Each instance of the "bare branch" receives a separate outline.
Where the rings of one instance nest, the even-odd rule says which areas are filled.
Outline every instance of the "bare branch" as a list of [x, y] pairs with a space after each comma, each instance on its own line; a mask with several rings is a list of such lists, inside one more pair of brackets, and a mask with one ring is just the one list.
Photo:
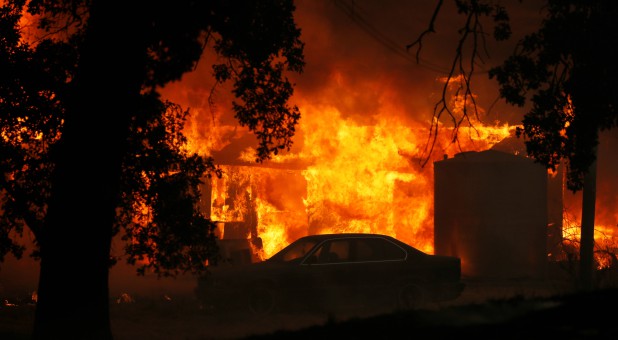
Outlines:
[[422, 32], [416, 40], [410, 44], [406, 45], [406, 49], [408, 50], [417, 44], [418, 46], [416, 53], [416, 58], [417, 64], [420, 60], [420, 52], [422, 48], [422, 41], [425, 36], [430, 33], [435, 33], [434, 25], [443, 3], [443, 0], [439, 0], [428, 26], [426, 30]]
[[[484, 29], [480, 17], [491, 14], [491, 9], [472, 1], [462, 12], [466, 14], [465, 24], [459, 29], [460, 37], [456, 47], [452, 63], [445, 80], [440, 99], [435, 105], [428, 139], [421, 162], [421, 166], [425, 166], [429, 162], [437, 141], [440, 121], [445, 113], [449, 116], [453, 126], [451, 143], [459, 146], [458, 133], [461, 125], [465, 123], [478, 132], [470, 115], [473, 114], [476, 121], [480, 121], [479, 111], [476, 100], [472, 91], [472, 77], [476, 72], [476, 66], [484, 63], [482, 52], [488, 56]], [[417, 45], [416, 57], [418, 63], [423, 40], [428, 34], [435, 32], [435, 23], [438, 13], [442, 7], [443, 1], [439, 1], [433, 14], [427, 29], [420, 34], [416, 40], [407, 46], [408, 49]], [[462, 98], [463, 103], [461, 112], [454, 112], [448, 104], [451, 97]], [[471, 43], [471, 50], [468, 57], [465, 47], [467, 43]], [[455, 80], [459, 81], [454, 90], [451, 89]], [[468, 105], [473, 107], [473, 113], [469, 112]]]

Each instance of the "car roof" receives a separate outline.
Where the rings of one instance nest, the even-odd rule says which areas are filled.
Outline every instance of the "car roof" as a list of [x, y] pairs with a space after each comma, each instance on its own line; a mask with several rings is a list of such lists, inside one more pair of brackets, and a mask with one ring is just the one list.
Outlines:
[[325, 233], [321, 234], [307, 235], [298, 239], [335, 239], [340, 238], [359, 237], [363, 238], [372, 237], [379, 237], [391, 239], [395, 239], [394, 237], [387, 235], [375, 233]]
[[309, 235], [299, 238], [291, 243], [295, 243], [302, 240], [311, 240], [320, 243], [326, 240], [338, 239], [353, 238], [381, 238], [388, 241], [393, 243], [407, 250], [408, 252], [425, 253], [418, 249], [394, 237], [388, 235], [376, 233], [351, 233], [329, 233]]

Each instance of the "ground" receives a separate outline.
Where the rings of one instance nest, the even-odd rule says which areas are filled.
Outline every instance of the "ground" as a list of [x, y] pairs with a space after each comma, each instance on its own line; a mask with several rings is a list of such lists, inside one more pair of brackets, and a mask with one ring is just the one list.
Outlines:
[[[280, 313], [267, 317], [256, 318], [243, 314], [217, 314], [203, 309], [194, 297], [188, 294], [152, 296], [127, 295], [115, 297], [111, 305], [112, 328], [116, 340], [143, 339], [231, 339], [328, 338], [333, 337], [356, 338], [399, 338], [403, 335], [444, 338], [459, 336], [480, 336], [504, 339], [548, 337], [570, 339], [605, 339], [618, 337], [618, 327], [613, 310], [618, 306], [618, 288], [604, 288], [585, 293], [575, 293], [566, 282], [534, 281], [514, 281], [505, 282], [489, 281], [469, 281], [466, 290], [458, 299], [444, 303], [430, 305], [419, 311], [391, 313], [372, 313], [368, 311], [343, 315], [294, 312]], [[25, 296], [23, 300], [7, 301], [0, 305], [0, 340], [30, 339], [34, 310], [34, 305]]]

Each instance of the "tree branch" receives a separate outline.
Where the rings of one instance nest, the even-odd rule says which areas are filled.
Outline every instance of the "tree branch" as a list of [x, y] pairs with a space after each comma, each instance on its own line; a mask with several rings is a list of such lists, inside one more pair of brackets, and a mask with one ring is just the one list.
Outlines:
[[[481, 21], [481, 16], [491, 14], [493, 10], [491, 6], [473, 3], [458, 3], [460, 12], [466, 14], [465, 24], [458, 30], [460, 37], [456, 47], [451, 66], [445, 79], [440, 98], [434, 107], [429, 136], [424, 152], [421, 163], [423, 167], [429, 162], [437, 141], [440, 120], [446, 112], [453, 125], [453, 132], [451, 143], [458, 143], [458, 134], [460, 126], [465, 122], [475, 130], [474, 123], [470, 118], [469, 105], [473, 106], [473, 113], [476, 120], [480, 120], [479, 113], [476, 100], [472, 91], [472, 77], [476, 70], [477, 62], [485, 63], [478, 50], [483, 50], [487, 54], [485, 34]], [[442, 7], [444, 1], [440, 0], [437, 4], [427, 29], [420, 33], [417, 39], [405, 47], [409, 49], [417, 45], [416, 60], [420, 60], [423, 39], [430, 33], [435, 33], [435, 24], [438, 14]], [[449, 99], [454, 97], [463, 99], [461, 118], [449, 105]], [[469, 58], [466, 58], [466, 44], [471, 41], [472, 45]], [[459, 82], [455, 89], [451, 89], [454, 80]]]
[[415, 54], [417, 63], [420, 61], [420, 54], [422, 47], [422, 41], [425, 36], [430, 33], [435, 33], [435, 22], [443, 4], [443, 0], [439, 0], [431, 19], [426, 30], [422, 32], [416, 40], [410, 44], [406, 45], [406, 49], [408, 50], [414, 46], [419, 45]]

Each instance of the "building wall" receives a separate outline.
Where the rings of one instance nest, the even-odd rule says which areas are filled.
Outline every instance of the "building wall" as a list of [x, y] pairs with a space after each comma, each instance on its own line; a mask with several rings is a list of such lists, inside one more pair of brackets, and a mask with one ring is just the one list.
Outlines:
[[459, 256], [462, 260], [462, 274], [469, 277], [486, 278], [538, 278], [545, 277], [547, 268], [547, 173], [544, 167], [527, 158], [489, 149], [488, 151], [460, 153], [453, 158], [440, 161], [434, 163], [434, 227], [434, 245], [436, 254]]

